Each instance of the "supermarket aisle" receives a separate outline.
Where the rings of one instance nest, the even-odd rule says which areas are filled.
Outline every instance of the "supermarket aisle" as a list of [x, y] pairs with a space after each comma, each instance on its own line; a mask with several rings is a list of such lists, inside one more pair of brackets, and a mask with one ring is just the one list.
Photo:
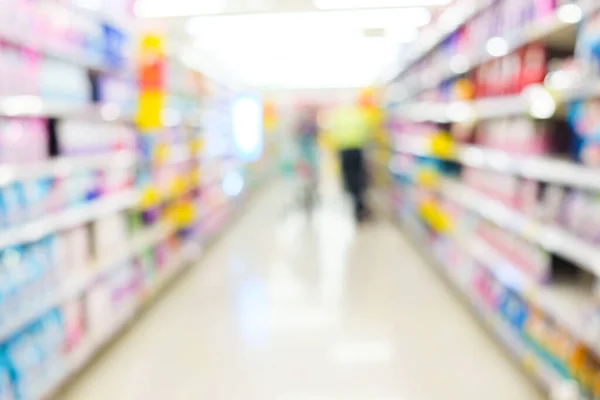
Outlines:
[[534, 400], [542, 398], [527, 378], [505, 356], [499, 346], [486, 334], [429, 267], [423, 263], [391, 224], [383, 221], [354, 231], [338, 201], [329, 201], [312, 224], [301, 215], [292, 214], [281, 220], [282, 192], [275, 186], [259, 196], [247, 213], [189, 274], [63, 396], [62, 400], [202, 399], [219, 400], [476, 400]]

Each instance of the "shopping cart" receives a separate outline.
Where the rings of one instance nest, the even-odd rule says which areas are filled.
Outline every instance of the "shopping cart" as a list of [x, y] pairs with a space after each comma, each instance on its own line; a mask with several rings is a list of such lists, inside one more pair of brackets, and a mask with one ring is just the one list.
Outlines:
[[312, 214], [318, 205], [318, 171], [316, 166], [305, 160], [300, 159], [297, 164], [297, 181], [298, 185], [296, 194], [297, 204], [301, 208], [308, 214]]

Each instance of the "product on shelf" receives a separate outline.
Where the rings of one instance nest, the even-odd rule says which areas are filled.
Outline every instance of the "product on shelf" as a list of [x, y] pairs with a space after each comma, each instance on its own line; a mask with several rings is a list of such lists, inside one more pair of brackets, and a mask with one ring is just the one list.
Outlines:
[[[435, 45], [420, 48], [397, 79], [404, 93], [389, 110], [387, 126], [394, 151], [389, 164], [394, 182], [389, 194], [395, 213], [420, 242], [433, 250], [443, 271], [460, 290], [483, 319], [537, 379], [551, 392], [563, 381], [576, 381], [583, 399], [600, 399], [600, 316], [598, 259], [600, 255], [600, 185], [595, 177], [600, 160], [600, 133], [599, 110], [600, 10], [595, 1], [498, 0], [476, 9], [457, 27], [441, 32]], [[557, 110], [542, 121], [541, 114], [532, 111], [542, 100], [533, 95], [532, 88], [547, 93]], [[440, 152], [440, 132], [450, 132], [454, 142]], [[579, 11], [583, 17], [576, 30], [572, 26]], [[440, 220], [450, 221], [449, 225], [440, 229]], [[566, 11], [573, 11], [573, 18], [565, 18]]]

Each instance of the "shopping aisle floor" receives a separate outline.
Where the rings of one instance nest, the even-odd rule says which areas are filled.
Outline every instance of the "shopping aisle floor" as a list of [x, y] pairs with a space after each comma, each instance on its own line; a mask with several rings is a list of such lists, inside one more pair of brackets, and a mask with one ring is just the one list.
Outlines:
[[284, 189], [272, 186], [254, 200], [243, 216], [207, 253], [204, 258], [155, 305], [151, 311], [75, 382], [63, 396], [63, 400], [435, 400], [537, 400], [543, 398], [534, 386], [506, 356], [495, 341], [484, 331], [436, 274], [405, 241], [394, 225], [381, 221], [354, 230], [341, 202], [332, 197], [310, 223], [300, 212], [282, 213]]

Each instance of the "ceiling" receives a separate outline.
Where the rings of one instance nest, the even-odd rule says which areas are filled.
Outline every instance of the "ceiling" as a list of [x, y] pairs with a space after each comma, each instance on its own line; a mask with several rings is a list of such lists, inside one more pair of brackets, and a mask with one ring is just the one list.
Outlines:
[[[358, 87], [370, 85], [387, 70], [400, 62], [401, 53], [407, 43], [415, 40], [420, 29], [430, 21], [431, 15], [427, 9], [411, 7], [407, 8], [364, 9], [374, 4], [383, 6], [398, 4], [398, 0], [315, 0], [321, 7], [347, 5], [362, 6], [362, 9], [339, 10], [319, 10], [312, 0], [184, 0], [137, 0], [149, 2], [156, 1], [162, 3], [160, 11], [172, 14], [198, 14], [194, 17], [184, 16], [145, 19], [147, 24], [158, 25], [167, 30], [171, 43], [177, 43], [177, 54], [185, 63], [219, 79], [237, 82], [257, 88], [301, 88]], [[406, 4], [413, 5], [424, 0], [404, 0]], [[446, 0], [427, 0], [431, 4]]]

